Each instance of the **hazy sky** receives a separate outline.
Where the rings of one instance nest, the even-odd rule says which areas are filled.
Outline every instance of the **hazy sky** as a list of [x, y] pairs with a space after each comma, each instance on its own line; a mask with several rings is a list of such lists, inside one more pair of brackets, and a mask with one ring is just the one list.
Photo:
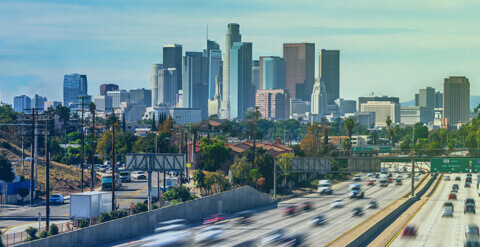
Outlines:
[[201, 51], [206, 45], [206, 24], [209, 28], [209, 38], [216, 41], [224, 48], [227, 24], [231, 22], [239, 23], [243, 41], [253, 42], [254, 60], [263, 55], [282, 55], [282, 44], [286, 42], [315, 42], [316, 54], [316, 76], [318, 76], [318, 49], [341, 49], [340, 96], [350, 100], [374, 92], [379, 95], [399, 96], [401, 101], [413, 100], [413, 95], [421, 86], [431, 86], [441, 91], [443, 78], [450, 75], [461, 75], [470, 78], [472, 95], [478, 95], [480, 74], [480, 1], [407, 0], [401, 1], [346, 0], [336, 1], [329, 0], [293, 1], [265, 0], [216, 0], [179, 0], [123, 1], [119, 0], [45, 1], [0, 1], [0, 100], [11, 104], [15, 95], [26, 94], [31, 96], [36, 93], [45, 96], [50, 100], [63, 101], [62, 87], [64, 74], [76, 73], [87, 74], [90, 94], [95, 95], [99, 93], [99, 85], [103, 83], [116, 83], [125, 89], [150, 87], [150, 67], [152, 63], [162, 63], [162, 45], [174, 43], [183, 44], [183, 51]]

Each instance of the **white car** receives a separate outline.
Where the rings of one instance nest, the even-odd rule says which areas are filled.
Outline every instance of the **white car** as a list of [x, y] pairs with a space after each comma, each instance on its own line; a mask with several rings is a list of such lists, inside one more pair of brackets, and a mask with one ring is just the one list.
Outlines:
[[373, 175], [373, 173], [369, 173], [368, 172], [367, 177], [372, 177]]
[[418, 181], [419, 179], [418, 175], [417, 177], [416, 175], [414, 178], [415, 181]]
[[189, 231], [184, 230], [182, 231], [175, 231], [167, 232], [159, 234], [156, 234], [152, 236], [144, 238], [139, 241], [143, 243], [142, 246], [166, 246], [164, 247], [171, 246], [192, 246], [191, 239], [191, 234], [193, 234]]
[[220, 239], [224, 231], [219, 225], [214, 225], [201, 229], [199, 233], [195, 235], [195, 241], [196, 243], [200, 243], [211, 242], [216, 241]]
[[395, 176], [398, 178], [402, 178], [404, 176], [400, 173], [399, 173]]
[[334, 208], [340, 208], [344, 206], [344, 203], [342, 199], [338, 199], [334, 200], [331, 204], [331, 207]]
[[268, 233], [263, 237], [261, 242], [263, 246], [281, 241], [285, 236], [285, 230], [283, 229], [278, 229]]
[[140, 180], [147, 179], [147, 174], [145, 172], [141, 171], [133, 171], [131, 174], [131, 178], [136, 180]]
[[450, 207], [445, 207], [443, 208], [442, 217], [453, 217], [453, 209]]

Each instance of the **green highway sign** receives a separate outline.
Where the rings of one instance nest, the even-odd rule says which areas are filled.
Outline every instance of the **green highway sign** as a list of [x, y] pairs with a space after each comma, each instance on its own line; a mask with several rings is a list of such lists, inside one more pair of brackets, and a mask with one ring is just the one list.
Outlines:
[[462, 173], [469, 173], [470, 171], [470, 161], [469, 159], [461, 158], [432, 158], [431, 160], [430, 158], [431, 166], [431, 172], [441, 172]]
[[480, 171], [480, 159], [473, 159], [471, 160], [472, 172], [475, 173], [479, 173]]
[[352, 147], [351, 151], [355, 153], [369, 153], [373, 152], [374, 149], [371, 147]]
[[379, 149], [379, 153], [390, 153], [391, 151], [391, 147], [380, 147]]

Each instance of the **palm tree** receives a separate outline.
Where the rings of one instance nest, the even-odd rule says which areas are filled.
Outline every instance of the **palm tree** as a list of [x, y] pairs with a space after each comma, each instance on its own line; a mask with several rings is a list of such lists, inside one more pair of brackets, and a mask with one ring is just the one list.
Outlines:
[[392, 134], [392, 129], [391, 127], [392, 121], [390, 117], [391, 116], [387, 116], [386, 122], [387, 126], [387, 130], [389, 135], [389, 140], [393, 145]]
[[345, 128], [347, 132], [347, 136], [348, 136], [350, 140], [351, 138], [354, 125], [355, 124], [353, 119], [351, 118], [347, 118], [344, 123], [345, 123]]

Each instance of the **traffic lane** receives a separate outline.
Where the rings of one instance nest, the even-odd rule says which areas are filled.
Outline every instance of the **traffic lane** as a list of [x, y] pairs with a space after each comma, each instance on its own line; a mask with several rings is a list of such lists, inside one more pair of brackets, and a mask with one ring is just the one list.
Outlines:
[[[321, 246], [326, 244], [333, 240], [339, 236], [357, 225], [372, 215], [376, 213], [392, 203], [394, 201], [406, 194], [409, 190], [409, 181], [403, 185], [395, 187], [391, 185], [380, 189], [378, 194], [373, 195], [374, 200], [376, 200], [379, 204], [378, 209], [368, 210], [364, 210], [364, 215], [360, 217], [352, 215], [352, 211], [345, 212], [339, 219], [336, 219], [335, 223], [325, 229], [317, 228], [311, 230], [309, 242], [314, 246]], [[365, 207], [367, 203], [372, 200], [368, 200], [363, 202], [360, 202], [356, 205], [352, 205], [351, 210], [355, 207]]]
[[[464, 214], [463, 209], [465, 199], [474, 195], [476, 190], [472, 188], [463, 188], [465, 175], [461, 181], [441, 181], [439, 187], [435, 193], [409, 224], [417, 227], [417, 234], [416, 238], [411, 238], [407, 237], [403, 238], [399, 236], [392, 244], [392, 246], [455, 246], [463, 243], [465, 227], [468, 222], [474, 222], [480, 220], [479, 216], [468, 214]], [[449, 201], [448, 198], [453, 184], [459, 184], [459, 191], [457, 194], [457, 200], [450, 200], [454, 205], [454, 215], [452, 218], [448, 217], [442, 217], [444, 202]]]
[[[232, 244], [245, 240], [245, 238], [250, 239], [259, 238], [270, 231], [280, 228], [285, 228], [289, 234], [297, 233], [308, 230], [309, 227], [307, 223], [310, 220], [314, 217], [320, 214], [324, 214], [329, 220], [325, 227], [322, 231], [328, 230], [331, 231], [335, 229], [329, 227], [332, 227], [348, 220], [351, 218], [353, 208], [360, 206], [364, 207], [371, 199], [359, 199], [361, 200], [347, 199], [348, 195], [343, 198], [345, 202], [345, 207], [338, 209], [331, 209], [329, 204], [325, 207], [315, 207], [315, 210], [314, 210], [300, 214], [296, 217], [284, 217], [281, 212], [277, 212], [276, 222], [267, 222], [257, 221], [264, 226], [256, 226], [252, 227], [255, 232], [253, 233], [250, 231], [246, 230], [242, 236], [238, 236], [233, 239], [231, 235], [227, 236], [227, 239], [234, 240]], [[397, 193], [392, 194], [390, 190], [386, 190], [377, 186], [367, 188], [365, 193], [367, 198], [385, 197], [388, 193], [392, 197], [396, 197]], [[366, 214], [368, 215], [371, 211], [375, 211], [379, 210], [385, 206], [381, 201], [380, 204], [379, 209], [375, 210], [367, 210]], [[343, 233], [342, 232], [332, 237], [332, 239]], [[330, 197], [332, 202], [337, 197]], [[346, 231], [355, 225], [353, 225], [344, 230]], [[329, 231], [324, 234], [332, 235]]]

